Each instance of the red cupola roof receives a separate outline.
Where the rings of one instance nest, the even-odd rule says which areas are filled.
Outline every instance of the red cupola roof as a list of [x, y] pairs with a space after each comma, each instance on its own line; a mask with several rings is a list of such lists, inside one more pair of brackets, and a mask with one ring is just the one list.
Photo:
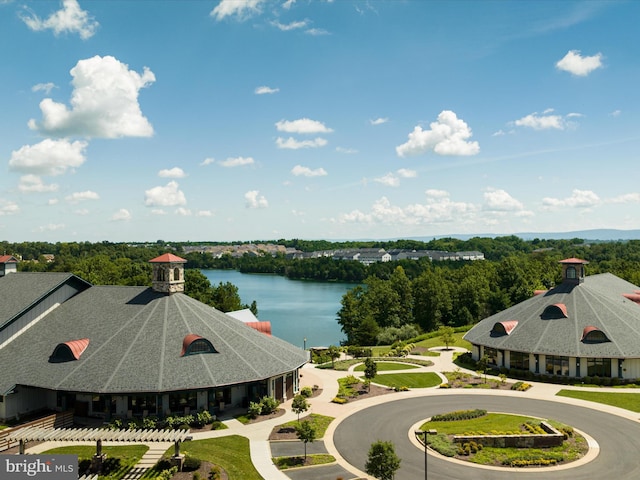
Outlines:
[[185, 263], [188, 261], [171, 253], [166, 253], [153, 259], [149, 260], [150, 263]]

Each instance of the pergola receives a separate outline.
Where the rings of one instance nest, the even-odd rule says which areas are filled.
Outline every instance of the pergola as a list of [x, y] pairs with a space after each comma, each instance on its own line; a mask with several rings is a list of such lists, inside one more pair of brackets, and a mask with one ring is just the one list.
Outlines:
[[173, 442], [175, 449], [175, 458], [180, 456], [180, 443], [191, 439], [188, 430], [158, 430], [154, 429], [138, 430], [112, 430], [96, 428], [56, 428], [26, 427], [9, 434], [7, 439], [10, 443], [19, 441], [19, 454], [25, 454], [25, 444], [30, 441], [43, 441], [96, 442], [96, 456], [102, 456], [102, 441], [121, 442]]

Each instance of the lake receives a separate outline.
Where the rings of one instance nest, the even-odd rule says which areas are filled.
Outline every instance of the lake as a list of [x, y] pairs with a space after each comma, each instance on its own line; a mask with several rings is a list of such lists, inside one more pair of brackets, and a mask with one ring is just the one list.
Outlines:
[[341, 307], [341, 300], [344, 294], [356, 285], [347, 283], [328, 283], [292, 280], [278, 275], [258, 274], [246, 274], [233, 270], [203, 270], [202, 273], [208, 278], [212, 285], [229, 282], [238, 287], [238, 292], [243, 303], [250, 305], [254, 299], [257, 303], [259, 320], [271, 322], [272, 334], [302, 348], [306, 337], [306, 347], [338, 345], [345, 337], [337, 321], [337, 313]]

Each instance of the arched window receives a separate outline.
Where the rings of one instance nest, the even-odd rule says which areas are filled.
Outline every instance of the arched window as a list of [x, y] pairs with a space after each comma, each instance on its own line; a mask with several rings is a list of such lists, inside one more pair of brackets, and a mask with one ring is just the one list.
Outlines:
[[588, 326], [584, 328], [582, 337], [581, 341], [588, 344], [609, 342], [610, 341], [604, 332], [596, 327], [592, 326]]
[[555, 303], [557, 304], [548, 305], [543, 312], [541, 316], [542, 319], [555, 319], [568, 318], [567, 310], [565, 305], [561, 303]]
[[174, 281], [179, 281], [180, 279], [180, 269], [176, 267], [175, 269], [174, 267], [173, 273]]
[[198, 354], [211, 353], [218, 353], [210, 341], [198, 335], [190, 334], [185, 336], [183, 340], [183, 346], [181, 356], [186, 356]]
[[566, 278], [569, 279], [575, 279], [576, 277], [576, 271], [575, 267], [571, 266], [568, 266], [566, 270]]
[[165, 281], [165, 272], [163, 268], [161, 267], [160, 266], [157, 270], [156, 275], [156, 280], [159, 281]]
[[514, 320], [508, 320], [510, 321], [496, 322], [491, 331], [491, 336], [498, 336], [509, 335], [515, 328], [518, 324], [518, 321]]
[[60, 363], [78, 360], [89, 344], [89, 338], [83, 338], [85, 339], [74, 340], [58, 344], [49, 358], [49, 363]]

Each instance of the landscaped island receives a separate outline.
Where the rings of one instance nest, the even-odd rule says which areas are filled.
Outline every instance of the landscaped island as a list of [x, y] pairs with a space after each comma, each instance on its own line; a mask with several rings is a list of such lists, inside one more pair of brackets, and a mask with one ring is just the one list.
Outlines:
[[434, 416], [421, 426], [421, 431], [430, 433], [423, 436], [418, 435], [422, 443], [425, 436], [429, 447], [445, 456], [484, 465], [511, 467], [551, 466], [571, 462], [582, 458], [588, 451], [587, 441], [571, 427], [555, 421], [517, 415], [498, 413], [489, 413], [484, 410], [464, 410]]

